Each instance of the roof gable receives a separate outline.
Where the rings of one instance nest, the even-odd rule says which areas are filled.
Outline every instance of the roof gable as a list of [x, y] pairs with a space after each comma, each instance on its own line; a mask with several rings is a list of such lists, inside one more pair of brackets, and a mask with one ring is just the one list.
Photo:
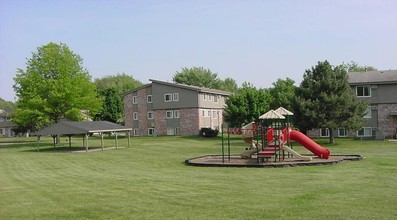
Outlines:
[[172, 83], [161, 81], [156, 80], [152, 79], [148, 79], [153, 83], [156, 83], [173, 87], [181, 88], [195, 91], [205, 93], [209, 93], [228, 96], [230, 95], [230, 93], [225, 91], [214, 89], [189, 85], [182, 84], [178, 83]]

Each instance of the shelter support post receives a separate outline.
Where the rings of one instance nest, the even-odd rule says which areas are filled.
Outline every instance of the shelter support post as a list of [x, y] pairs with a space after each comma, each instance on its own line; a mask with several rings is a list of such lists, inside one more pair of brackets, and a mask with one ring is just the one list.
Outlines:
[[88, 152], [88, 140], [89, 136], [86, 132], [85, 136], [86, 146], [86, 152]]
[[128, 149], [130, 146], [130, 135], [131, 137], [130, 132], [132, 131], [127, 131], [128, 141]]
[[119, 133], [115, 132], [115, 144], [116, 150], [118, 147], [118, 134]]
[[36, 145], [37, 149], [37, 152], [39, 152], [40, 148], [39, 150], [40, 138], [42, 136], [38, 135], [37, 138], [37, 147]]
[[101, 132], [99, 133], [101, 140], [101, 144], [102, 152], [104, 150], [104, 146], [103, 137], [103, 133]]
[[71, 135], [68, 135], [69, 143], [69, 147], [71, 147]]

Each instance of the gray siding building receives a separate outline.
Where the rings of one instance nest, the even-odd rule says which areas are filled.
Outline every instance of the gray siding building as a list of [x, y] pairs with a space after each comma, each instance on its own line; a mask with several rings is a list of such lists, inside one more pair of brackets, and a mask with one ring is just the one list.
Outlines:
[[170, 135], [197, 135], [201, 127], [210, 127], [214, 129], [219, 128], [223, 121], [223, 111], [226, 99], [230, 94], [224, 91], [185, 85], [181, 84], [165, 82], [151, 79], [151, 83], [124, 94], [124, 108], [125, 126], [133, 128], [133, 136]]
[[[368, 102], [368, 107], [365, 115], [366, 125], [357, 131], [348, 131], [342, 128], [336, 131], [337, 136], [342, 137], [352, 137], [382, 139], [387, 138], [396, 137], [397, 129], [397, 70], [390, 70], [386, 71], [352, 72], [348, 73], [349, 83], [352, 89], [352, 92], [359, 98]], [[318, 136], [325, 137], [329, 136], [328, 128], [313, 130], [308, 134], [311, 136]]]

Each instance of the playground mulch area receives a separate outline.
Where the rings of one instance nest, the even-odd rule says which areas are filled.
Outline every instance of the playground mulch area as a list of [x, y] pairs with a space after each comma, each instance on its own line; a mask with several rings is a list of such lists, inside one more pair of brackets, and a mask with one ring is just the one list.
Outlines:
[[203, 156], [197, 157], [184, 160], [187, 165], [195, 166], [218, 167], [251, 167], [266, 168], [285, 167], [306, 166], [325, 165], [329, 165], [339, 163], [343, 161], [356, 161], [364, 159], [359, 155], [331, 155], [328, 159], [324, 159], [317, 157], [313, 155], [308, 156], [313, 156], [311, 161], [307, 161], [301, 160], [297, 158], [285, 158], [282, 160], [271, 158], [262, 162], [262, 160], [254, 157], [247, 159], [241, 158], [241, 155], [230, 155], [230, 160], [228, 155], [223, 156], [221, 155], [207, 155]]

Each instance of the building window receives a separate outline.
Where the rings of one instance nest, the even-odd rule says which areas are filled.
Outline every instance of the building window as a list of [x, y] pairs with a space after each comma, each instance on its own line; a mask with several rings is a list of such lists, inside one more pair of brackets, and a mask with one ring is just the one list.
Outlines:
[[372, 110], [370, 105], [369, 108], [368, 106], [365, 112], [364, 118], [372, 118]]
[[155, 129], [153, 128], [148, 128], [148, 135], [150, 136], [154, 136], [155, 134]]
[[138, 129], [134, 129], [133, 132], [134, 137], [135, 136], [136, 136], [140, 135], [138, 133]]
[[214, 95], [214, 102], [217, 103], [218, 103], [219, 96], [218, 95]]
[[208, 95], [208, 100], [211, 101], [212, 101], [213, 97], [213, 95], [211, 94]]
[[148, 95], [147, 98], [147, 103], [152, 103], [152, 95]]
[[173, 93], [173, 101], [179, 101], [179, 93]]
[[210, 117], [211, 115], [211, 110], [208, 110], [207, 113], [207, 117]]
[[320, 133], [320, 137], [329, 137], [329, 129], [327, 128], [322, 128]]
[[203, 93], [203, 100], [206, 100], [206, 95], [207, 94]]
[[164, 97], [165, 102], [171, 102], [172, 100], [172, 95], [170, 94], [165, 94]]
[[367, 137], [372, 136], [372, 128], [370, 127], [365, 127], [361, 128], [361, 129], [357, 131], [357, 136], [360, 137]]
[[202, 116], [205, 117], [205, 110], [202, 111]]
[[147, 111], [147, 118], [149, 119], [153, 119], [154, 117], [154, 112], [153, 111], [149, 111], [148, 113]]
[[174, 118], [180, 118], [180, 111], [178, 110], [174, 110]]
[[371, 90], [370, 86], [357, 86], [356, 89], [356, 95], [359, 97], [371, 97]]
[[171, 127], [167, 128], [167, 135], [174, 135], [174, 128], [169, 128]]
[[173, 111], [171, 110], [167, 111], [166, 112], [166, 118], [169, 119], [173, 118]]
[[134, 112], [133, 115], [133, 120], [138, 120], [138, 112]]
[[133, 96], [133, 100], [132, 98], [133, 104], [137, 104], [138, 100], [137, 102], [137, 96]]
[[344, 128], [339, 128], [338, 131], [338, 137], [347, 137], [347, 130]]
[[173, 134], [177, 135], [180, 135], [180, 128], [178, 127], [175, 128], [175, 133]]

